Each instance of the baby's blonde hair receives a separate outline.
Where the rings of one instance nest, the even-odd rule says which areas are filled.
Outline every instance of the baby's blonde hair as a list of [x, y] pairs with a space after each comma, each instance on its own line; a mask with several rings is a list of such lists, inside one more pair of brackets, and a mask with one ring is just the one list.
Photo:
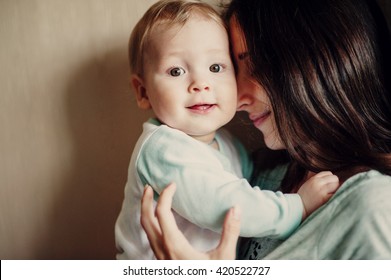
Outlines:
[[219, 24], [226, 28], [224, 21], [216, 10], [208, 4], [195, 0], [161, 0], [150, 7], [136, 25], [131, 34], [129, 42], [129, 60], [131, 73], [142, 75], [143, 71], [143, 66], [144, 52], [148, 44], [148, 40], [154, 28], [160, 25], [165, 24], [168, 28], [175, 25], [184, 25], [191, 16], [195, 14], [213, 20]]

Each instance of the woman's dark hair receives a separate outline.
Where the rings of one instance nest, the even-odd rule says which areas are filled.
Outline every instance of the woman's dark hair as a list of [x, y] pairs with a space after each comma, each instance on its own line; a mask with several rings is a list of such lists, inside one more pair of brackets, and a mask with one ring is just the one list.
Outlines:
[[350, 176], [358, 169], [373, 169], [391, 175], [391, 104], [390, 78], [387, 70], [391, 67], [390, 55], [391, 49], [390, 36], [384, 18], [379, 19], [379, 10], [374, 0], [233, 0], [226, 11], [227, 19], [235, 19], [244, 32], [250, 59], [250, 66], [255, 78], [265, 89], [270, 99], [279, 134], [291, 158], [292, 163], [284, 183], [285, 191], [291, 190], [303, 180], [307, 170], [315, 172], [330, 170], [336, 173], [347, 172]]

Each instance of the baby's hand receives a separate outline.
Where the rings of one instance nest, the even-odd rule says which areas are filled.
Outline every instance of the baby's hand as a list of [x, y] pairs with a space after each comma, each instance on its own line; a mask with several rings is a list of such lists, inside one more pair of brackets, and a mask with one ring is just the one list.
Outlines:
[[327, 202], [340, 186], [338, 177], [329, 171], [324, 171], [315, 175], [305, 182], [300, 188], [298, 192], [303, 202], [304, 208], [303, 216], [303, 220], [314, 211]]

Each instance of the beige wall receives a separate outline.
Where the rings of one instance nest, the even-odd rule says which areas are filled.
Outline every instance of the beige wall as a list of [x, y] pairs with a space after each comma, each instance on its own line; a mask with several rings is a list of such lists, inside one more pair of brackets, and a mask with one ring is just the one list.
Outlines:
[[128, 161], [135, 141], [141, 129], [140, 124], [148, 116], [139, 111], [128, 88], [127, 42], [130, 31], [135, 22], [153, 1], [123, 0], [0, 0], [0, 156], [0, 259], [112, 259], [115, 255], [113, 232], [114, 221], [121, 205]]
[[[138, 110], [128, 86], [127, 43], [130, 31], [136, 21], [154, 0], [0, 0], [0, 228], [0, 259], [114, 259], [115, 251], [113, 231], [114, 223], [121, 206], [128, 162], [135, 142], [141, 130], [141, 124], [149, 115]], [[258, 141], [260, 135], [254, 134], [249, 137], [250, 141]], [[248, 137], [248, 133], [240, 133], [244, 137]]]

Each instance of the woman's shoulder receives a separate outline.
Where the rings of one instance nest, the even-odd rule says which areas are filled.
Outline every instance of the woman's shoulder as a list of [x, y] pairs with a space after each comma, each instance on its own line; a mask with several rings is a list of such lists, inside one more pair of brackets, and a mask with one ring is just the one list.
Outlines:
[[391, 205], [390, 201], [391, 195], [391, 177], [374, 170], [360, 173], [353, 176], [346, 181], [320, 212], [326, 214], [328, 218], [323, 220], [322, 230], [318, 242], [318, 250], [319, 258], [344, 259], [382, 259], [391, 257]]
[[252, 243], [243, 249], [247, 254], [244, 258], [249, 258], [253, 256], [263, 257], [266, 251], [268, 259], [366, 259], [391, 258], [391, 205], [390, 201], [391, 195], [391, 177], [376, 171], [372, 170], [367, 172], [359, 173], [346, 180], [332, 198], [324, 205], [307, 218], [292, 236], [280, 244], [276, 244], [266, 239], [251, 239]]
[[361, 210], [366, 212], [375, 210], [376, 209], [381, 209], [386, 206], [390, 205], [389, 200], [391, 197], [391, 176], [379, 172], [375, 170], [372, 170], [360, 173], [353, 176], [344, 182], [336, 194], [335, 199], [346, 202], [342, 204], [355, 205], [356, 211]]

